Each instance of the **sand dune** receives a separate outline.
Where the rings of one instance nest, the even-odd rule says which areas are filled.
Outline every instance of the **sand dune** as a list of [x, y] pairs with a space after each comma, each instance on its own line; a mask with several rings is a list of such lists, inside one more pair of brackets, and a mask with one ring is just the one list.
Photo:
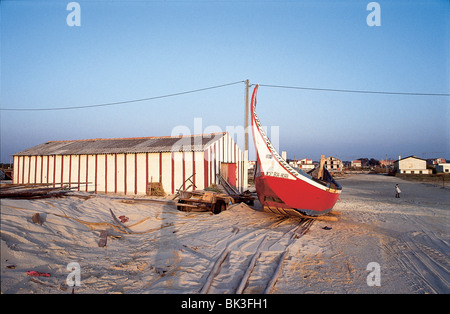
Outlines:
[[[252, 259], [256, 261], [242, 293], [263, 293], [276, 271], [282, 257], [280, 273], [270, 293], [449, 293], [449, 237], [450, 190], [427, 184], [403, 181], [392, 177], [373, 175], [356, 175], [340, 180], [344, 189], [335, 209], [342, 212], [338, 222], [315, 221], [303, 236], [295, 229], [301, 222], [297, 219], [285, 219], [238, 203], [218, 215], [180, 212], [174, 206], [141, 202], [125, 202], [107, 195], [95, 195], [87, 200], [75, 197], [29, 200], [1, 199], [1, 293], [70, 293], [72, 289], [65, 280], [70, 273], [66, 266], [74, 261], [80, 265], [81, 285], [74, 287], [74, 293], [199, 293], [205, 285], [221, 253], [225, 256], [208, 289], [208, 293], [235, 293]], [[380, 286], [369, 286], [367, 265], [373, 261], [380, 265]], [[129, 234], [117, 227], [110, 213], [111, 208], [117, 216], [126, 215]], [[107, 246], [98, 247], [101, 230], [108, 230]], [[28, 270], [49, 273], [51, 277], [33, 277], [26, 274]], [[402, 190], [401, 199], [395, 199], [394, 184], [399, 183]], [[40, 226], [32, 222], [31, 215], [39, 213], [43, 222]]]

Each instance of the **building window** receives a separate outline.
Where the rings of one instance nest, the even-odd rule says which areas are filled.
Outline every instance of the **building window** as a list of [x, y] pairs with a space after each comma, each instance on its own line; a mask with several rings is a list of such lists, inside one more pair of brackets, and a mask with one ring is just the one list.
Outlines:
[[422, 171], [419, 171], [419, 174], [422, 174]]

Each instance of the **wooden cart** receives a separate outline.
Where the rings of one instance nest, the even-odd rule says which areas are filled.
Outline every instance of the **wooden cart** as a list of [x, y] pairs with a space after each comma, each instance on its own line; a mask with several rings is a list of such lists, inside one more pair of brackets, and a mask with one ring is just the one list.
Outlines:
[[210, 211], [215, 214], [218, 214], [223, 211], [227, 209], [227, 206], [234, 203], [234, 199], [228, 195], [214, 192], [210, 191], [204, 191], [201, 190], [197, 191], [180, 191], [179, 199], [177, 205], [177, 209], [179, 210], [188, 212], [193, 211]]

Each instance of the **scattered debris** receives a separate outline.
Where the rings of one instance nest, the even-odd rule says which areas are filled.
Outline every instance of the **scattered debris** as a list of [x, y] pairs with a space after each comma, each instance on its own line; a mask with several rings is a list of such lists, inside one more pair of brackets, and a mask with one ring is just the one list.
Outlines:
[[223, 192], [217, 184], [211, 184], [211, 185], [205, 188], [204, 190], [206, 191], [219, 193], [223, 193]]
[[134, 204], [135, 202], [136, 201], [132, 199], [128, 200], [130, 199], [125, 199], [120, 201], [123, 203], [128, 204]]
[[166, 196], [166, 194], [163, 187], [161, 182], [149, 182], [147, 185], [147, 189], [146, 194], [152, 196]]
[[321, 229], [325, 230], [330, 230], [333, 228], [331, 227], [326, 226]]
[[[37, 279], [33, 277], [29, 279], [31, 280], [30, 281], [37, 283], [46, 287], [57, 288], [59, 288], [55, 285], [46, 283]], [[61, 290], [63, 290], [62, 288]]]
[[166, 267], [154, 267], [156, 273], [157, 273], [161, 276], [165, 276], [168, 271], [168, 268]]
[[120, 229], [126, 233], [131, 233], [125, 225], [123, 225], [123, 222], [117, 218], [113, 211], [110, 209], [109, 208], [112, 218], [113, 216], [114, 221], [116, 222]]
[[[173, 225], [173, 223], [166, 223], [156, 228], [140, 232], [134, 232], [130, 230], [126, 230], [126, 228], [135, 226], [151, 218], [152, 217], [147, 217], [132, 225], [128, 226], [124, 226], [117, 218], [114, 214], [110, 208], [111, 214], [115, 220], [116, 224], [105, 222], [93, 222], [85, 221], [66, 215], [63, 210], [64, 215], [54, 213], [50, 213], [56, 216], [73, 220], [83, 224], [87, 226], [93, 230], [100, 226], [104, 227], [108, 226], [112, 228], [121, 233], [134, 234], [143, 234], [153, 232]], [[111, 236], [116, 238], [120, 238], [120, 236]]]
[[191, 211], [209, 211], [214, 214], [218, 214], [221, 212], [226, 210], [228, 204], [232, 204], [234, 200], [231, 196], [210, 191], [197, 190], [195, 191], [180, 191], [180, 196], [177, 205], [178, 210], [190, 212]]
[[129, 218], [123, 215], [118, 217], [122, 223], [126, 223], [129, 219]]
[[37, 277], [41, 277], [39, 276], [45, 277], [49, 277], [51, 276], [50, 273], [46, 273], [35, 271], [26, 271], [26, 274], [30, 276]]
[[[7, 186], [2, 186], [0, 190], [0, 198], [30, 199], [46, 198], [55, 197], [63, 197], [73, 189], [78, 187], [69, 187], [66, 183], [59, 187], [55, 187], [53, 183], [48, 184], [11, 184]], [[61, 185], [61, 183], [57, 184]], [[53, 187], [49, 186], [53, 185]]]
[[129, 227], [135, 226], [149, 219], [151, 217], [147, 217], [138, 222], [134, 224], [129, 226], [125, 226], [117, 217], [114, 213], [110, 207], [109, 211], [110, 210], [111, 215], [116, 223], [116, 225], [112, 225], [115, 229], [123, 233], [130, 234], [143, 234], [153, 232], [173, 225], [173, 223], [169, 223], [163, 224], [159, 227], [153, 229], [149, 229], [145, 231], [139, 232], [135, 232], [129, 229]]
[[101, 230], [100, 235], [100, 239], [98, 243], [98, 246], [101, 247], [105, 247], [107, 243], [107, 238], [108, 234], [107, 230]]
[[10, 265], [6, 266], [8, 269], [14, 269], [17, 267], [14, 265]]
[[39, 213], [36, 213], [32, 215], [32, 222], [36, 224], [42, 225], [42, 223], [41, 218]]
[[[185, 180], [181, 186], [176, 190], [177, 192], [172, 199], [173, 200], [174, 200], [179, 197], [180, 197], [181, 193], [185, 192], [191, 188], [192, 186], [194, 191], [197, 187], [192, 180], [192, 179], [195, 175], [195, 173]], [[186, 183], [188, 183], [188, 182], [192, 183], [190, 185], [186, 187]], [[207, 190], [208, 188], [204, 189]], [[220, 190], [219, 192], [221, 192]]]

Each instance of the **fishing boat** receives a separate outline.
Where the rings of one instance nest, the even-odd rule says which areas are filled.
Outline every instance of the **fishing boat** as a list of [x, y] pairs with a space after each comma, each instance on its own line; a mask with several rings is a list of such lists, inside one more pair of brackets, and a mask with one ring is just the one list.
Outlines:
[[334, 179], [324, 164], [324, 157], [323, 155], [319, 166], [309, 172], [305, 172], [289, 165], [286, 160], [282, 158], [276, 150], [267, 136], [255, 112], [256, 106], [256, 98], [258, 87], [257, 84], [253, 92], [251, 102], [251, 119], [253, 138], [255, 146], [257, 158], [256, 167], [254, 171], [254, 178], [257, 195], [260, 202], [266, 211], [286, 216], [302, 217], [309, 216], [318, 216], [326, 214], [331, 210], [339, 198], [342, 188]]

